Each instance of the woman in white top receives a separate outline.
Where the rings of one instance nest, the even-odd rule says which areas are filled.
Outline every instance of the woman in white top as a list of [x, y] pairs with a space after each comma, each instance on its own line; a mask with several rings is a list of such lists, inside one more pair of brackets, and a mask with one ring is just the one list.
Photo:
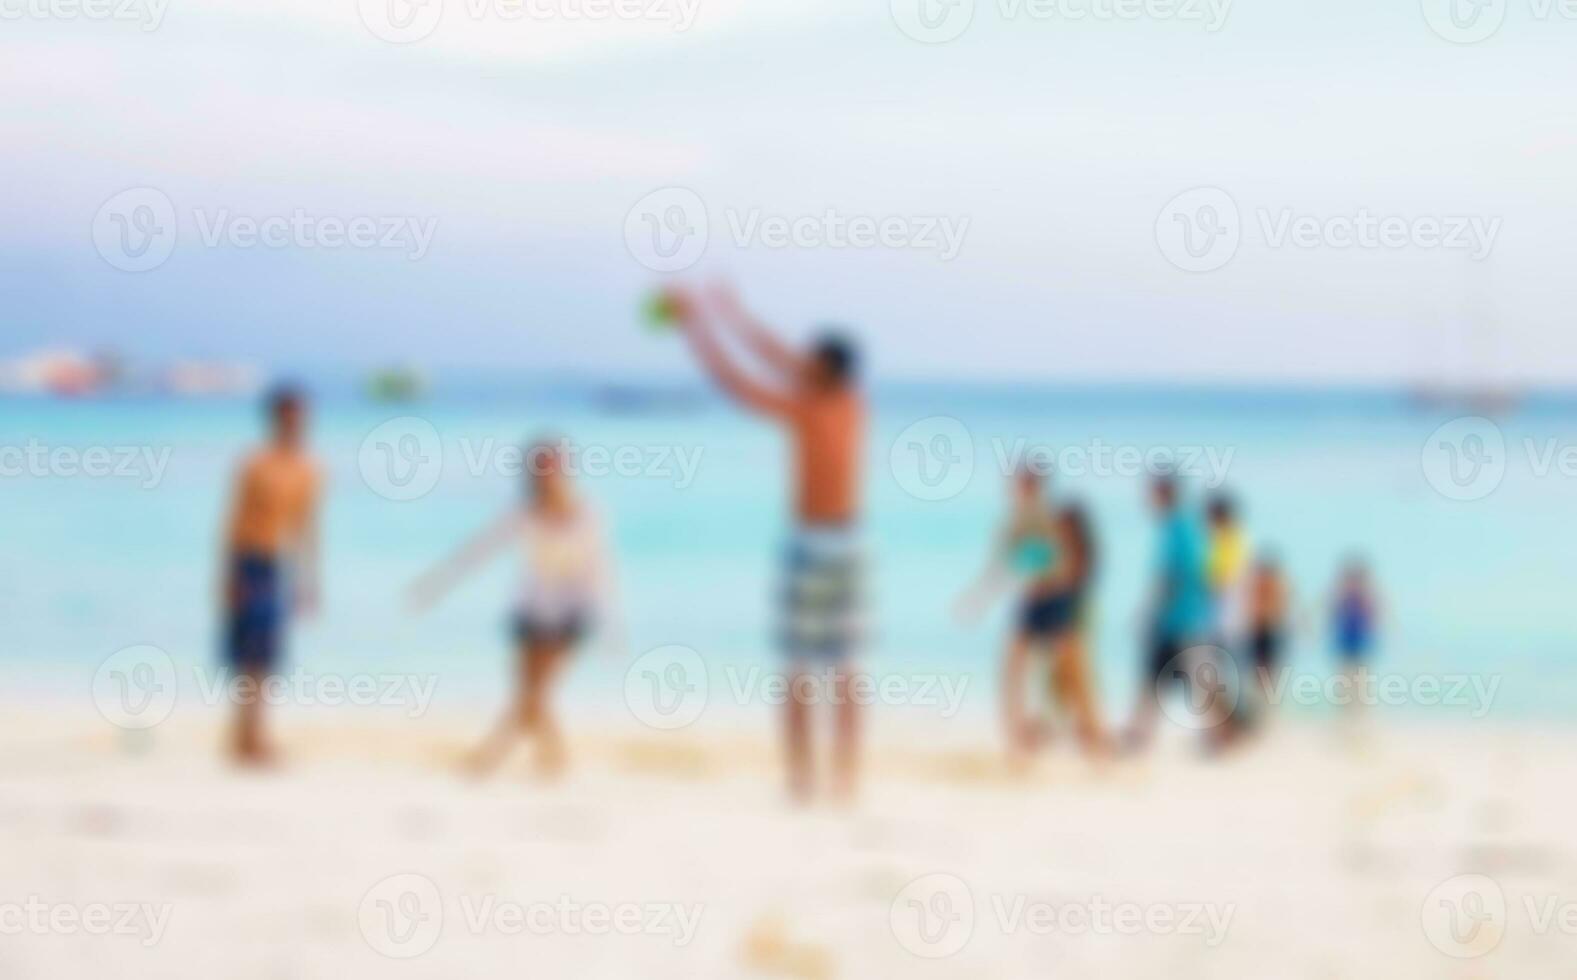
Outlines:
[[590, 507], [575, 494], [556, 443], [541, 440], [526, 452], [527, 493], [520, 507], [510, 510], [470, 539], [454, 555], [418, 579], [411, 589], [411, 602], [417, 610], [430, 605], [464, 575], [501, 548], [512, 543], [519, 551], [523, 572], [512, 624], [518, 659], [516, 694], [513, 705], [471, 759], [471, 768], [482, 775], [495, 769], [518, 737], [537, 736], [537, 768], [546, 775], [563, 768], [563, 742], [550, 702], [551, 691], [572, 651], [596, 623], [607, 633], [614, 615], [613, 578], [599, 521]]

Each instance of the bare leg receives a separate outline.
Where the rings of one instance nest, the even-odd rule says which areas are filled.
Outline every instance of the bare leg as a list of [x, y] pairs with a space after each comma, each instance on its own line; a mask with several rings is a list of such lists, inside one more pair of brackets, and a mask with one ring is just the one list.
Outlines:
[[527, 733], [527, 688], [528, 666], [531, 656], [530, 649], [522, 642], [516, 650], [515, 692], [511, 705], [483, 741], [468, 758], [466, 768], [479, 777], [492, 773], [504, 759], [517, 739]]
[[1148, 747], [1153, 737], [1160, 708], [1159, 702], [1161, 679], [1153, 674], [1150, 666], [1152, 659], [1147, 650], [1144, 661], [1145, 666], [1141, 679], [1133, 712], [1124, 739], [1124, 750], [1137, 751]]
[[810, 720], [810, 698], [807, 691], [812, 677], [796, 665], [790, 673], [790, 695], [785, 702], [785, 746], [789, 794], [796, 803], [808, 802], [814, 791], [813, 761], [811, 755]]
[[841, 801], [848, 802], [853, 800], [857, 791], [861, 711], [861, 707], [850, 695], [850, 673], [840, 668], [834, 672], [834, 699], [836, 715], [834, 746], [834, 794]]
[[535, 735], [538, 739], [535, 764], [540, 775], [557, 775], [564, 767], [565, 755], [562, 737], [552, 705], [553, 688], [567, 658], [567, 648], [562, 644], [542, 644], [529, 650], [526, 658], [522, 726], [527, 733]]
[[1078, 735], [1088, 754], [1104, 755], [1108, 748], [1095, 705], [1093, 687], [1082, 634], [1075, 628], [1066, 633], [1059, 649], [1057, 668], [1063, 682], [1060, 687], [1073, 714]]
[[260, 668], [248, 668], [243, 671], [242, 695], [236, 705], [233, 756], [235, 763], [244, 766], [266, 766], [274, 761], [274, 752], [267, 746], [263, 719], [262, 686], [269, 674]]
[[1029, 659], [1029, 640], [1019, 633], [1010, 641], [1003, 669], [1000, 692], [1001, 711], [1008, 745], [1009, 761], [1018, 764], [1024, 763], [1033, 744], [1033, 737], [1026, 719], [1024, 703], [1024, 691]]

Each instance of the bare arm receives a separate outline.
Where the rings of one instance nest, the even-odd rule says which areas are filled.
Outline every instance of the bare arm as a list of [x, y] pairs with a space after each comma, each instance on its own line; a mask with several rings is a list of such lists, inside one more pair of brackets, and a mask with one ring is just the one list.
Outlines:
[[599, 521], [595, 521], [590, 537], [592, 556], [592, 579], [600, 626], [602, 644], [609, 654], [623, 655], [628, 651], [628, 639], [617, 580], [617, 573], [612, 558], [608, 529]]
[[239, 600], [238, 584], [235, 577], [235, 559], [239, 544], [241, 520], [250, 481], [250, 465], [244, 461], [237, 471], [232, 488], [229, 509], [222, 535], [223, 544], [221, 549], [219, 573], [219, 599], [223, 610], [234, 610]]
[[954, 601], [953, 610], [956, 617], [961, 620], [970, 621], [977, 619], [991, 600], [1011, 586], [1013, 579], [1008, 556], [1008, 535], [1004, 532], [994, 545], [985, 567], [977, 577]]
[[317, 476], [314, 472], [311, 490], [306, 502], [297, 544], [296, 566], [299, 577], [298, 600], [303, 609], [309, 612], [315, 612], [320, 600], [320, 542], [318, 513], [320, 494], [320, 488]]
[[762, 414], [783, 418], [793, 413], [794, 403], [787, 395], [762, 385], [751, 378], [733, 362], [716, 339], [696, 305], [688, 294], [676, 292], [671, 295], [681, 327], [692, 349], [703, 366], [734, 399], [747, 407]]
[[719, 285], [711, 291], [711, 304], [723, 322], [755, 356], [784, 378], [793, 378], [804, 372], [806, 365], [805, 358], [779, 339], [770, 328], [744, 308], [731, 288]]
[[407, 590], [407, 603], [414, 612], [423, 611], [434, 603], [468, 573], [490, 556], [506, 541], [518, 517], [511, 510], [476, 533], [448, 557], [417, 578]]

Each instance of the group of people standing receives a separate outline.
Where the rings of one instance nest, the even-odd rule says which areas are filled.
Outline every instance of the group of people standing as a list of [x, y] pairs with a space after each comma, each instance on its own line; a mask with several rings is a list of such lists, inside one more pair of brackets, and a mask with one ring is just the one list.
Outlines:
[[[867, 413], [855, 346], [838, 331], [823, 332], [803, 351], [787, 344], [744, 309], [730, 291], [674, 288], [663, 294], [662, 305], [705, 370], [741, 406], [780, 425], [789, 440], [792, 468], [793, 523], [781, 559], [777, 637], [796, 691], [805, 683], [831, 685], [824, 698], [786, 698], [783, 719], [788, 791], [799, 802], [827, 791], [836, 799], [850, 799], [858, 784], [861, 700], [848, 695], [863, 637], [865, 558], [859, 521]], [[474, 771], [490, 772], [520, 738], [535, 741], [538, 770], [552, 774], [565, 764], [552, 694], [573, 652], [591, 632], [620, 636], [610, 555], [600, 519], [575, 489], [554, 441], [542, 440], [525, 453], [527, 480], [521, 500], [413, 584], [408, 597], [412, 610], [424, 609], [496, 551], [514, 548], [523, 570], [511, 629], [517, 652], [515, 693], [505, 715], [469, 759]], [[1068, 706], [1083, 746], [1097, 754], [1115, 747], [1100, 721], [1087, 637], [1098, 553], [1091, 518], [1081, 506], [1050, 503], [1042, 477], [1025, 471], [1014, 477], [1012, 509], [987, 570], [959, 601], [960, 613], [976, 617], [995, 593], [1016, 588], [1021, 598], [1003, 669], [1003, 711], [1010, 757], [1022, 761], [1047, 739], [1050, 729], [1023, 704], [1035, 657], [1047, 660], [1057, 700]], [[1270, 690], [1288, 629], [1288, 588], [1273, 559], [1250, 560], [1232, 505], [1224, 497], [1210, 502], [1208, 537], [1182, 502], [1174, 479], [1155, 478], [1150, 493], [1160, 522], [1159, 565], [1146, 642], [1146, 683], [1123, 745], [1143, 745], [1154, 729], [1158, 700], [1185, 654], [1204, 643], [1252, 656], [1264, 690]], [[297, 389], [278, 389], [269, 396], [270, 439], [241, 465], [226, 537], [223, 579], [226, 665], [258, 683], [277, 670], [287, 612], [316, 607], [318, 471], [305, 445], [306, 401]], [[1338, 616], [1341, 648], [1359, 664], [1372, 634], [1374, 605], [1363, 573], [1350, 573]], [[256, 701], [238, 705], [231, 752], [242, 765], [265, 765], [273, 760]], [[829, 764], [817, 765], [812, 700], [831, 705]], [[1221, 728], [1235, 732], [1243, 720], [1234, 716]]]
[[[1183, 500], [1177, 480], [1167, 473], [1153, 475], [1147, 492], [1157, 521], [1156, 575], [1141, 621], [1141, 668], [1137, 699], [1128, 727], [1116, 737], [1101, 724], [1089, 653], [1097, 547], [1090, 516], [1080, 504], [1048, 500], [1045, 475], [1026, 469], [1013, 476], [1010, 510], [985, 571], [954, 606], [964, 620], [976, 618], [993, 595], [1017, 587], [1018, 602], [1001, 673], [1001, 714], [1010, 761], [1022, 764], [1054, 731], [1044, 714], [1028, 709], [1036, 658], [1045, 660], [1049, 704], [1071, 715], [1073, 727], [1086, 752], [1098, 756], [1141, 749], [1151, 742], [1164, 699], [1181, 687], [1193, 727], [1205, 733], [1210, 748], [1225, 748], [1252, 730], [1277, 703], [1284, 687], [1285, 651], [1295, 627], [1290, 585], [1276, 557], [1267, 551], [1255, 556], [1232, 497], [1218, 492], [1205, 502], [1202, 521]], [[1366, 564], [1355, 557], [1341, 570], [1330, 612], [1331, 638], [1342, 670], [1352, 675], [1364, 671], [1377, 633], [1378, 604]]]

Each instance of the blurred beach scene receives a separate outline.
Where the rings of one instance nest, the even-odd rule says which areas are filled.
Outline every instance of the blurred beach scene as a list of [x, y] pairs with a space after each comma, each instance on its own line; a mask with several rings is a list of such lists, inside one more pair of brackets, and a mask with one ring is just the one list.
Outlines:
[[[1097, 589], [1093, 634], [1103, 696], [1114, 713], [1132, 703], [1140, 615], [1150, 570], [1143, 470], [1129, 455], [1163, 450], [1196, 475], [1184, 483], [1195, 498], [1220, 488], [1238, 495], [1254, 546], [1275, 551], [1286, 565], [1300, 616], [1289, 663], [1312, 675], [1331, 666], [1324, 612], [1333, 575], [1348, 553], [1367, 553], [1390, 596], [1382, 663], [1396, 674], [1499, 674], [1491, 718], [1508, 721], [1560, 721], [1577, 680], [1558, 626], [1574, 544], [1561, 532], [1567, 486], [1534, 472], [1541, 457], [1570, 430], [1577, 406], [1559, 398], [1531, 398], [1501, 426], [1513, 459], [1492, 496], [1468, 503], [1437, 493], [1421, 460], [1428, 436], [1450, 417], [1396, 390], [1218, 391], [1132, 387], [1051, 388], [895, 385], [877, 393], [868, 463], [878, 631], [868, 658], [871, 670], [978, 673], [963, 704], [989, 711], [1001, 623], [966, 629], [949, 615], [949, 604], [984, 559], [1014, 465], [1038, 451], [1086, 472], [1053, 476], [1055, 493], [1088, 503], [1105, 557]], [[784, 536], [783, 499], [759, 492], [758, 476], [786, 469], [782, 440], [758, 422], [729, 414], [704, 390], [656, 389], [657, 408], [627, 405], [628, 395], [599, 385], [484, 379], [442, 388], [416, 407], [372, 403], [345, 381], [323, 393], [314, 441], [327, 469], [325, 579], [335, 601], [295, 642], [291, 662], [316, 669], [439, 672], [435, 704], [461, 707], [498, 698], [508, 650], [504, 618], [516, 569], [501, 558], [426, 619], [404, 615], [401, 590], [422, 568], [510, 503], [520, 490], [520, 447], [536, 435], [555, 432], [611, 455], [585, 488], [609, 513], [634, 650], [683, 641], [717, 663], [772, 664], [768, 619], [774, 552]], [[14, 506], [30, 517], [12, 529], [6, 596], [6, 666], [26, 681], [75, 699], [104, 656], [136, 637], [163, 647], [183, 667], [213, 664], [218, 639], [212, 607], [164, 600], [212, 594], [229, 471], [259, 423], [254, 401], [144, 398], [100, 401], [11, 400], [3, 422], [6, 445], [137, 447], [124, 477], [29, 479], [10, 488]], [[588, 710], [624, 713], [617, 693], [626, 661], [591, 657], [566, 690]], [[404, 458], [398, 437], [426, 438]], [[411, 487], [393, 485], [404, 468]]]
[[0, 891], [0, 979], [482, 977], [864, 980], [889, 977], [1516, 978], [1565, 977], [1577, 951], [1570, 586], [1577, 577], [1577, 398], [1571, 113], [1577, 11], [1543, 0], [1248, 4], [1222, 0], [291, 0], [1, 0], [0, 119]]
[[[764, 629], [783, 502], [752, 491], [758, 475], [787, 466], [779, 439], [697, 390], [632, 400], [589, 385], [467, 381], [464, 391], [393, 406], [323, 381], [313, 440], [327, 472], [323, 615], [295, 630], [284, 675], [303, 678], [278, 713], [285, 768], [250, 778], [222, 766], [217, 606], [202, 601], [215, 587], [225, 482], [259, 418], [254, 400], [11, 400], [5, 442], [154, 447], [118, 477], [18, 481], [5, 582], [7, 719], [0, 805], [19, 926], [72, 900], [84, 923], [8, 935], [0, 960], [12, 975], [87, 975], [133, 959], [164, 976], [443, 976], [488, 969], [669, 977], [1040, 976], [1049, 969], [1145, 975], [1425, 976], [1490, 954], [1507, 975], [1554, 975], [1574, 941], [1547, 927], [1570, 860], [1556, 825], [1569, 800], [1569, 666], [1553, 631], [1569, 548], [1557, 533], [1564, 489], [1510, 465], [1493, 495], [1468, 503], [1442, 496], [1419, 459], [1441, 416], [1399, 392], [901, 387], [877, 391], [869, 457], [877, 632], [867, 663], [874, 676], [903, 682], [874, 705], [867, 788], [856, 810], [785, 811], [776, 779], [772, 693], [754, 672], [782, 669]], [[1390, 601], [1375, 673], [1408, 679], [1352, 732], [1328, 692], [1289, 701], [1264, 739], [1224, 760], [1206, 760], [1175, 725], [1154, 757], [1098, 765], [1060, 740], [1027, 772], [1004, 767], [993, 724], [1002, 622], [965, 629], [947, 611], [999, 517], [1019, 440], [1029, 446], [1200, 449], [1193, 497], [1218, 484], [1236, 493], [1256, 547], [1274, 547], [1287, 567], [1300, 613], [1287, 664], [1293, 673], [1325, 678], [1334, 670], [1319, 605], [1333, 570], [1356, 547], [1366, 551]], [[464, 777], [459, 761], [507, 697], [509, 561], [502, 559], [423, 619], [402, 610], [401, 591], [419, 569], [519, 493], [507, 449], [543, 432], [574, 433], [581, 449], [635, 447], [642, 475], [580, 479], [613, 521], [630, 650], [582, 653], [564, 690], [572, 773], [543, 782], [513, 762], [491, 783]], [[1137, 619], [1151, 558], [1139, 475], [1095, 470], [1052, 478], [1093, 511], [1104, 554], [1091, 632], [1103, 714], [1119, 725], [1139, 684]], [[167, 651], [178, 688], [145, 729], [102, 684], [127, 644]], [[675, 719], [637, 693], [639, 653], [675, 644], [700, 652], [707, 680]], [[1533, 399], [1500, 424], [1508, 442], [1559, 436], [1571, 407]], [[365, 699], [334, 697], [321, 678], [371, 679]], [[108, 902], [103, 935], [87, 934], [92, 901]]]

